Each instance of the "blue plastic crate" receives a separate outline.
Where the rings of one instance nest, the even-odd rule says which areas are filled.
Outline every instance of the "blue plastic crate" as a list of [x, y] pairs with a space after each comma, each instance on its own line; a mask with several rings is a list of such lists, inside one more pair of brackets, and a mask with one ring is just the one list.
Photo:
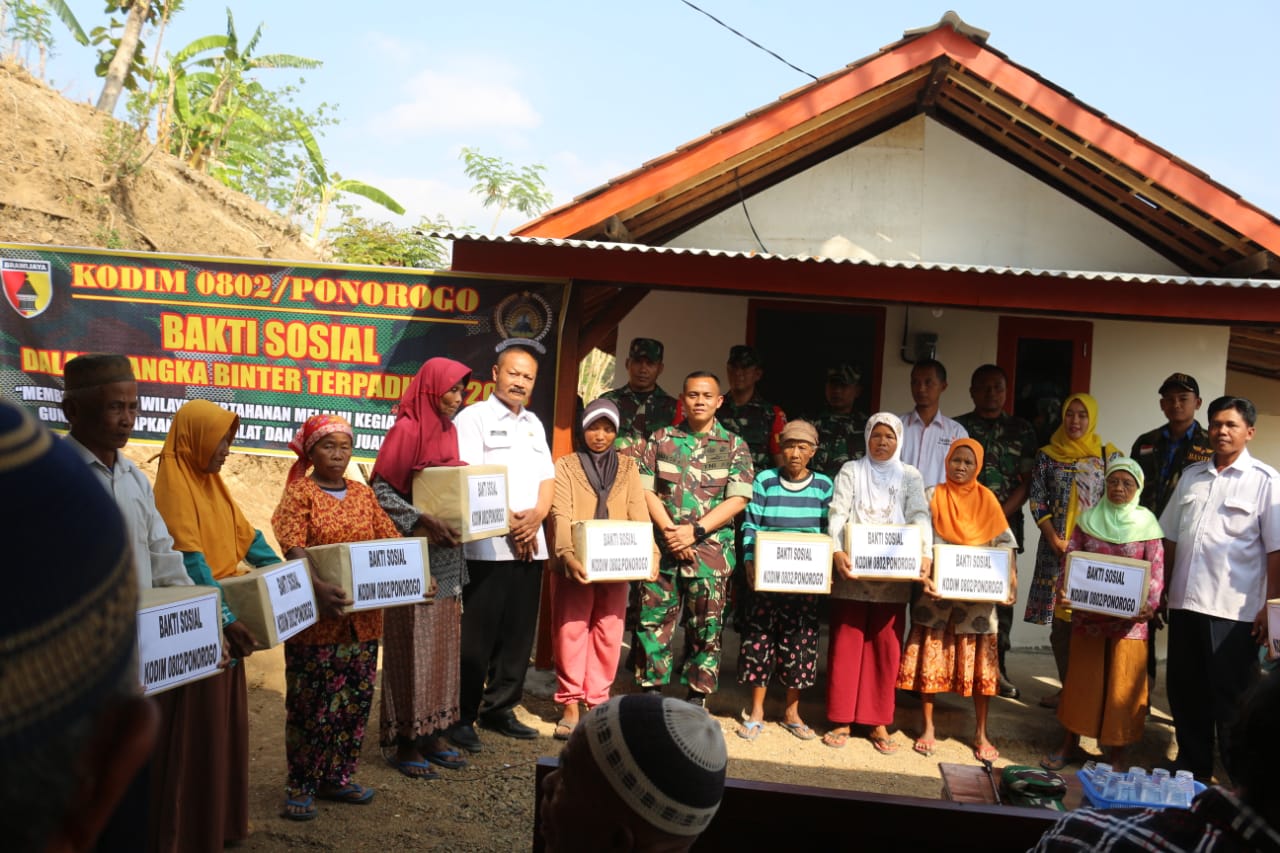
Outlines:
[[[1112, 800], [1105, 797], [1093, 785], [1088, 774], [1083, 770], [1079, 770], [1076, 774], [1082, 786], [1085, 799], [1090, 806], [1096, 808], [1132, 808], [1163, 809], [1173, 807], [1168, 804], [1140, 802], [1135, 800]], [[1193, 780], [1193, 799], [1205, 790], [1206, 786], [1199, 782]]]

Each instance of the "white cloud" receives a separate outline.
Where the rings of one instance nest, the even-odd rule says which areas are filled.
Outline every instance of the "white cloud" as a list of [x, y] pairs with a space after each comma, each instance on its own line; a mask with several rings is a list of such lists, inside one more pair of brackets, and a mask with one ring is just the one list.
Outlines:
[[411, 76], [403, 86], [406, 98], [389, 109], [381, 119], [389, 130], [415, 134], [482, 129], [504, 131], [533, 129], [541, 124], [541, 117], [528, 98], [513, 84], [502, 78], [507, 74], [516, 77], [514, 70], [499, 65], [480, 69], [423, 70]]

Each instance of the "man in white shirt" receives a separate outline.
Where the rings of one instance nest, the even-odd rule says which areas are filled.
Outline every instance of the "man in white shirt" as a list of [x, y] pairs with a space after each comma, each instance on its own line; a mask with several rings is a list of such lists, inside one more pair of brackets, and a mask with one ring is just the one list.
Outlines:
[[129, 441], [139, 408], [136, 382], [127, 357], [109, 354], [85, 354], [69, 360], [64, 367], [64, 392], [62, 408], [71, 427], [67, 442], [85, 462], [105, 489], [112, 495], [124, 518], [133, 553], [133, 560], [140, 589], [156, 587], [190, 585], [194, 583], [186, 572], [181, 554], [176, 551], [166, 525], [156, 508], [152, 487], [145, 474], [119, 452]]
[[1215, 728], [1218, 749], [1228, 773], [1233, 772], [1229, 736], [1239, 698], [1250, 684], [1256, 665], [1256, 645], [1266, 640], [1266, 600], [1280, 593], [1280, 473], [1250, 456], [1246, 446], [1255, 433], [1256, 410], [1249, 400], [1237, 397], [1221, 397], [1210, 404], [1208, 433], [1213, 458], [1187, 466], [1160, 519], [1165, 536], [1166, 598], [1169, 625], [1167, 685], [1178, 745], [1177, 765], [1206, 780], [1212, 775]]
[[461, 411], [455, 418], [461, 459], [468, 464], [499, 464], [507, 466], [510, 534], [464, 544], [470, 579], [464, 588], [461, 648], [460, 719], [446, 734], [455, 745], [477, 753], [483, 748], [473, 726], [478, 720], [483, 727], [513, 738], [533, 739], [538, 731], [517, 721], [513, 710], [523, 696], [523, 684], [536, 627], [540, 597], [542, 566], [548, 554], [542, 524], [550, 509], [554, 491], [554, 467], [543, 424], [527, 407], [539, 368], [531, 351], [514, 345], [501, 352], [493, 369], [494, 390], [490, 397]]
[[969, 437], [965, 428], [939, 411], [941, 394], [947, 389], [947, 373], [943, 364], [933, 359], [918, 361], [912, 369], [910, 378], [912, 395], [915, 408], [901, 417], [904, 428], [901, 462], [915, 466], [921, 473], [925, 488], [936, 485], [946, 480], [945, 459], [954, 439]]

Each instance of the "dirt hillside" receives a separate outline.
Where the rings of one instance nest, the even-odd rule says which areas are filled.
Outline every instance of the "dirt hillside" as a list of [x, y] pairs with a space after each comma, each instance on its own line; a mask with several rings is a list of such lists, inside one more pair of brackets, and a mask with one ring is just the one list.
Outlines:
[[[7, 117], [5, 133], [0, 134], [0, 241], [181, 253], [306, 260], [320, 260], [320, 254], [302, 239], [296, 227], [259, 204], [186, 167], [181, 161], [157, 150], [135, 174], [118, 174], [113, 165], [121, 159], [115, 122], [86, 105], [70, 102], [15, 64], [0, 62], [0, 102]], [[137, 160], [151, 152], [148, 145], [132, 156]]]

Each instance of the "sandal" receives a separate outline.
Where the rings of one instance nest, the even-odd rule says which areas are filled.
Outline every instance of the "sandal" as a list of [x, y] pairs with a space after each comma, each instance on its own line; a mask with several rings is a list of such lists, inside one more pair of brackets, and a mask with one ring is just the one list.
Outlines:
[[841, 748], [845, 746], [850, 736], [849, 730], [834, 730], [828, 732], [822, 736], [822, 741], [824, 745], [833, 748]]
[[448, 749], [444, 749], [429, 753], [425, 753], [424, 757], [427, 762], [434, 764], [447, 769], [455, 770], [464, 768], [468, 766], [468, 762], [460, 757], [460, 755], [457, 751]]
[[936, 741], [932, 739], [928, 739], [920, 738], [915, 741], [912, 748], [914, 752], [926, 757], [933, 757], [936, 747]]
[[[407, 777], [426, 781], [439, 778], [438, 774], [433, 771], [428, 761], [400, 760], [388, 760], [389, 764], [396, 768], [399, 772]], [[335, 795], [332, 799], [347, 801]]]
[[1050, 754], [1043, 756], [1038, 765], [1046, 770], [1057, 772], [1060, 771], [1070, 763], [1071, 759], [1068, 754]]
[[576, 725], [572, 725], [568, 723], [562, 718], [556, 725], [553, 734], [554, 739], [562, 741], [567, 741]]
[[285, 819], [300, 822], [313, 820], [317, 817], [318, 811], [314, 803], [314, 798], [309, 795], [300, 799], [287, 798], [285, 809], [280, 812], [280, 816]]
[[324, 800], [350, 804], [366, 804], [371, 801], [375, 793], [374, 789], [365, 787], [355, 783], [351, 782], [339, 788], [327, 791], [323, 790], [319, 791], [316, 796]]
[[793, 723], [785, 721], [780, 721], [780, 725], [791, 734], [802, 741], [808, 741], [816, 738], [817, 736], [813, 729], [802, 721]]
[[983, 763], [992, 763], [999, 759], [1000, 755], [997, 749], [989, 743], [981, 747], [974, 747], [973, 754], [976, 760]]
[[753, 741], [762, 733], [764, 726], [763, 721], [754, 721], [749, 719], [742, 722], [742, 728], [737, 730], [737, 735], [744, 740]]
[[877, 738], [868, 736], [868, 740], [880, 755], [890, 755], [896, 753], [900, 746], [891, 737], [881, 738]]

